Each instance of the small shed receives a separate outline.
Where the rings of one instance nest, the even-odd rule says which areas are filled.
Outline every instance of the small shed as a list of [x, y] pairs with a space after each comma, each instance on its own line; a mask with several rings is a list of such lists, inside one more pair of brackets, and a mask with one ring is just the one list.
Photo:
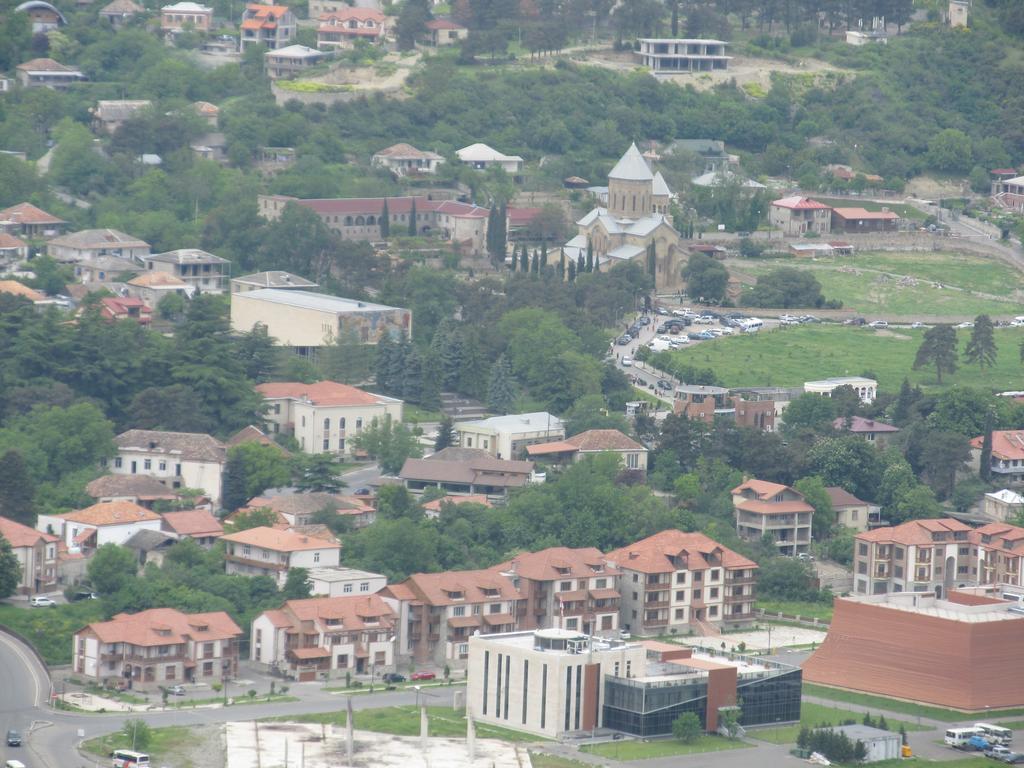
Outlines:
[[896, 759], [901, 758], [902, 738], [898, 732], [893, 732], [859, 724], [855, 724], [837, 727], [832, 730], [838, 733], [842, 733], [854, 742], [861, 741], [866, 749], [865, 763]]

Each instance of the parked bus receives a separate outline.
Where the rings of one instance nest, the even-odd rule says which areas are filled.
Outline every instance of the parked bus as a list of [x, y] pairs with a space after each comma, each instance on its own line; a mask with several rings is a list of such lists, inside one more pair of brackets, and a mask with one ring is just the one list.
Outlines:
[[982, 735], [982, 731], [976, 727], [967, 727], [965, 728], [954, 728], [946, 730], [944, 740], [946, 745], [956, 748], [963, 748], [972, 737]]
[[991, 743], [1007, 746], [1011, 743], [1013, 734], [1012, 730], [1001, 726], [984, 723], [976, 723], [974, 727], [980, 730], [985, 738]]
[[746, 318], [738, 321], [740, 331], [744, 333], [755, 333], [764, 327], [764, 323], [763, 320], [756, 318]]
[[117, 750], [111, 753], [113, 768], [148, 768], [150, 764], [150, 759], [148, 754], [131, 750]]

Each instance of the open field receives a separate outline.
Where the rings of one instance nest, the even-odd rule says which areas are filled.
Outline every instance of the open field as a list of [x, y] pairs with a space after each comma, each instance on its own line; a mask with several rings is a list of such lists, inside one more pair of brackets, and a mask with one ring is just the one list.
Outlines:
[[844, 307], [865, 315], [869, 319], [892, 319], [902, 317], [917, 319], [943, 315], [972, 317], [984, 313], [1000, 316], [1011, 316], [1024, 313], [1024, 275], [1003, 262], [967, 254], [918, 252], [907, 253], [871, 252], [848, 257], [812, 260], [800, 259], [735, 259], [728, 262], [730, 270], [756, 277], [781, 266], [812, 272], [821, 284], [825, 298], [842, 300]]
[[46, 608], [27, 608], [11, 605], [0, 605], [0, 625], [5, 626], [18, 633], [38, 651], [48, 665], [70, 664], [72, 654], [71, 636], [85, 625], [103, 619], [103, 611], [99, 601], [86, 600], [75, 603]]
[[536, 752], [531, 752], [530, 757], [533, 768], [586, 768], [589, 764], [557, 756]]
[[[801, 723], [774, 727], [765, 727], [749, 730], [747, 735], [759, 740], [779, 744], [795, 743], [802, 727], [814, 728], [823, 725], [838, 725], [846, 721], [863, 722], [863, 713], [805, 701], [801, 705]], [[931, 730], [927, 727], [922, 727], [908, 721], [888, 720], [888, 728], [893, 731], [898, 731], [901, 725], [908, 731], [923, 730]], [[808, 692], [805, 684], [804, 693]], [[872, 715], [877, 719], [877, 712]]]
[[617, 760], [628, 761], [662, 757], [746, 748], [751, 746], [741, 741], [730, 740], [719, 736], [704, 735], [691, 744], [685, 744], [674, 739], [665, 739], [650, 741], [623, 740], [583, 746], [581, 751]]
[[803, 618], [816, 619], [826, 622], [830, 622], [833, 615], [833, 603], [817, 603], [790, 601], [772, 601], [759, 599], [754, 606], [771, 613], [781, 613], [791, 616], [799, 616]]
[[[355, 729], [403, 736], [414, 736], [420, 734], [420, 716], [417, 707], [411, 705], [362, 710], [355, 713]], [[443, 737], [466, 737], [466, 720], [462, 711], [454, 711], [448, 707], [428, 707], [429, 735]], [[523, 733], [476, 722], [477, 737], [512, 741], [540, 742], [546, 740], [533, 734]], [[305, 723], [323, 723], [343, 726], [346, 722], [346, 714], [344, 710], [334, 712], [284, 716], [270, 720]]]
[[922, 221], [927, 218], [927, 214], [914, 206], [905, 203], [893, 202], [879, 202], [865, 199], [847, 198], [832, 198], [813, 195], [813, 199], [833, 207], [858, 207], [870, 211], [880, 211], [884, 209], [891, 211], [902, 218]]
[[[721, 338], [670, 353], [682, 364], [712, 369], [725, 386], [800, 386], [807, 380], [868, 373], [879, 381], [879, 389], [896, 393], [904, 377], [915, 385], [934, 389], [937, 385], [934, 369], [911, 370], [924, 330], [901, 329], [877, 331], [862, 327], [823, 325], [803, 325], [753, 334]], [[995, 329], [995, 339], [999, 354], [996, 365], [984, 371], [976, 366], [962, 365], [955, 374], [943, 376], [943, 386], [957, 385], [996, 390], [1019, 389], [1023, 369], [1017, 347], [1024, 338], [1024, 331], [1015, 329]], [[970, 330], [957, 330], [960, 351], [969, 339]]]
[[845, 690], [809, 683], [805, 681], [802, 688], [803, 694], [836, 701], [877, 708], [885, 711], [901, 713], [915, 717], [922, 717], [945, 722], [960, 722], [974, 719], [980, 721], [988, 717], [999, 717], [1024, 715], [1024, 708], [993, 710], [985, 715], [940, 707], [914, 703], [886, 697]]
[[[174, 726], [150, 729], [150, 741], [142, 750], [149, 754], [153, 765], [173, 765], [177, 768], [197, 768], [201, 766], [221, 766], [225, 763], [224, 746], [221, 726], [217, 725], [201, 726]], [[121, 732], [86, 741], [82, 745], [83, 750], [106, 760], [113, 749], [132, 749], [132, 738]]]

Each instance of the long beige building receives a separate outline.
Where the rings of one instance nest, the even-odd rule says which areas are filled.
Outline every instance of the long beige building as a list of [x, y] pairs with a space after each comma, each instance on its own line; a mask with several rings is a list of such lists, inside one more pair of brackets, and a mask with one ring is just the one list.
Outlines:
[[376, 344], [386, 333], [396, 338], [402, 334], [412, 335], [412, 314], [410, 310], [301, 290], [267, 288], [231, 294], [231, 326], [235, 332], [248, 332], [259, 326], [264, 327], [278, 346], [291, 347], [298, 355], [315, 357], [318, 350], [352, 334], [362, 344]]

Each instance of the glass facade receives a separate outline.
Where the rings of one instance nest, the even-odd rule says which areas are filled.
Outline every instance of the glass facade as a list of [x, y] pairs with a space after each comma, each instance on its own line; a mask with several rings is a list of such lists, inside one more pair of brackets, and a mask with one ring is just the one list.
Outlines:
[[[707, 703], [707, 679], [654, 682], [641, 682], [634, 679], [605, 677], [604, 727], [643, 737], [670, 735], [673, 722], [684, 712], [695, 712], [704, 725]], [[802, 674], [799, 668], [781, 667], [767, 675], [748, 680], [740, 679], [737, 684], [737, 695], [742, 711], [740, 722], [744, 726], [799, 721]]]

